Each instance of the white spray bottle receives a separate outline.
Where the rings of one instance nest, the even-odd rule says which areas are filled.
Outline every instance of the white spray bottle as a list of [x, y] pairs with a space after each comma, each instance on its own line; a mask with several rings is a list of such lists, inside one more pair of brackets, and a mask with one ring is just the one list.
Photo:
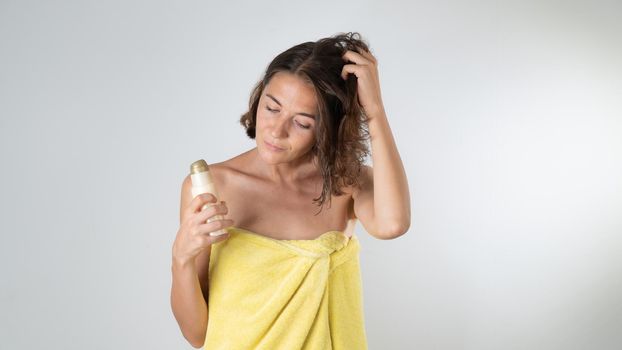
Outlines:
[[[190, 167], [191, 182], [192, 184], [191, 190], [193, 198], [202, 193], [209, 193], [214, 195], [218, 200], [214, 203], [207, 203], [200, 209], [203, 210], [207, 207], [214, 205], [219, 202], [219, 198], [207, 164], [205, 160], [201, 159], [200, 160], [193, 162]], [[211, 236], [217, 236], [228, 233], [225, 229], [220, 229], [220, 230], [208, 233]], [[207, 219], [207, 223], [217, 220], [223, 220], [224, 216], [219, 214]]]

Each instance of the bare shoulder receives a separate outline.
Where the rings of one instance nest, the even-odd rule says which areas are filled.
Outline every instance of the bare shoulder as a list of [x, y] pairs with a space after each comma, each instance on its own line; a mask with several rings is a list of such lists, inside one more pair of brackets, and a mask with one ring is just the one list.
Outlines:
[[[208, 163], [210, 174], [218, 184], [225, 185], [228, 178], [232, 170], [234, 170], [234, 158], [216, 163]], [[191, 175], [188, 173], [185, 177], [182, 184], [182, 198], [185, 196], [190, 195], [192, 186]]]
[[[218, 189], [224, 188], [231, 179], [240, 168], [241, 163], [240, 159], [241, 155], [239, 155], [224, 161], [213, 163], [208, 163], [210, 174], [215, 182]], [[191, 191], [192, 183], [190, 174], [187, 174], [183, 180], [181, 192], [182, 192], [182, 203], [188, 203], [192, 200], [191, 195]]]
[[234, 177], [242, 175], [245, 168], [244, 164], [244, 160], [241, 155], [239, 155], [224, 161], [216, 163], [210, 164], [209, 168], [215, 178], [216, 177], [223, 186], [226, 186]]
[[235, 197], [233, 191], [234, 187], [238, 187], [242, 184], [246, 183], [245, 180], [249, 177], [246, 171], [248, 167], [247, 157], [248, 151], [221, 162], [209, 163], [208, 161], [209, 170], [219, 195], [219, 200], [223, 200], [226, 198]]

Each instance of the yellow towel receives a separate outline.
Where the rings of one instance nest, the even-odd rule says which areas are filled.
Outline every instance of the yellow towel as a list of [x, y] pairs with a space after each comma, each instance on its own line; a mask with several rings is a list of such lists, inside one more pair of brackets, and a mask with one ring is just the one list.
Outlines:
[[228, 228], [229, 238], [213, 245], [209, 265], [209, 292], [208, 303], [209, 317], [204, 349], [209, 350], [281, 349], [292, 350], [302, 349], [317, 350], [349, 350], [368, 349], [364, 324], [363, 301], [359, 256], [360, 246], [356, 236], [347, 237], [342, 231], [330, 231], [313, 240], [283, 240], [275, 239], [233, 226]]

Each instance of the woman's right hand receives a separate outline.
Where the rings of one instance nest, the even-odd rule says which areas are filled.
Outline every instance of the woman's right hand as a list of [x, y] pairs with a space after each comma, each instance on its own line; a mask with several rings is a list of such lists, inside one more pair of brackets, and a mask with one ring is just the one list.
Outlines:
[[233, 220], [228, 219], [220, 220], [216, 220], [206, 223], [208, 219], [216, 215], [227, 215], [228, 209], [225, 202], [209, 205], [203, 210], [200, 209], [206, 204], [216, 202], [217, 198], [213, 194], [207, 193], [203, 193], [194, 197], [187, 208], [187, 212], [185, 216], [185, 221], [180, 225], [173, 247], [172, 253], [175, 260], [186, 262], [195, 259], [200, 252], [212, 244], [229, 238], [229, 233], [224, 234], [217, 236], [210, 236], [209, 233], [220, 230], [233, 225]]

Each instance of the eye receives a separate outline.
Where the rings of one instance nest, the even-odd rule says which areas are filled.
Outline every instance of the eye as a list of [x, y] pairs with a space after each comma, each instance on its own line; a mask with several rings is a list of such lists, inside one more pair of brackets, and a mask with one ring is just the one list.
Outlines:
[[272, 109], [267, 106], [266, 105], [266, 110], [270, 111], [271, 112], [276, 112], [276, 110], [274, 109]]
[[301, 127], [301, 128], [306, 129], [310, 129], [311, 126], [309, 125], [304, 125], [297, 122], [295, 123]]

